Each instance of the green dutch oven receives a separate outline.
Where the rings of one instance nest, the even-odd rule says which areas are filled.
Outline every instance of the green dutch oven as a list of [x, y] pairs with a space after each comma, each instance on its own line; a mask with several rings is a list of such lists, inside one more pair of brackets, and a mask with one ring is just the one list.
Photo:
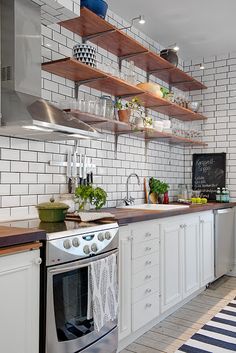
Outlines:
[[70, 207], [68, 205], [63, 203], [55, 202], [54, 198], [51, 198], [49, 202], [42, 203], [36, 206], [38, 210], [39, 217], [42, 223], [43, 222], [48, 222], [52, 223], [59, 222], [64, 222], [67, 211]]

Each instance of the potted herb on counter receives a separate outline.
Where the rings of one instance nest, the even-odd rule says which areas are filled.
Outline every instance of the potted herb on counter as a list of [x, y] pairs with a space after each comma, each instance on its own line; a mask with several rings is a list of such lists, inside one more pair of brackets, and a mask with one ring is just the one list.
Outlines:
[[153, 177], [151, 179], [150, 177], [149, 184], [150, 191], [149, 193], [151, 202], [155, 204], [158, 203], [163, 203], [163, 199], [164, 195], [168, 190], [169, 189], [169, 185], [168, 184], [157, 179]]
[[81, 211], [87, 211], [90, 209], [90, 205], [94, 205], [96, 209], [97, 210], [101, 208], [105, 205], [107, 197], [107, 194], [102, 188], [98, 187], [94, 187], [91, 185], [79, 185], [75, 190], [75, 202], [78, 206], [78, 210]]

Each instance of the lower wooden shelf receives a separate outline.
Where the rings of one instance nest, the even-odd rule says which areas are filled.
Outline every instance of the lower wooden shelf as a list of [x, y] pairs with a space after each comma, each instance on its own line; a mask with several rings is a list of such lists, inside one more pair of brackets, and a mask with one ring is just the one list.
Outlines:
[[159, 131], [153, 128], [140, 128], [142, 129], [135, 128], [131, 125], [117, 120], [99, 116], [88, 113], [80, 112], [79, 110], [75, 110], [67, 109], [65, 111], [70, 113], [77, 118], [82, 121], [97, 128], [100, 128], [109, 131], [113, 132], [118, 135], [127, 134], [132, 134], [142, 138], [148, 141], [160, 140], [172, 144], [191, 146], [205, 147], [208, 145], [202, 141], [198, 141], [191, 139], [178, 136], [168, 133]]

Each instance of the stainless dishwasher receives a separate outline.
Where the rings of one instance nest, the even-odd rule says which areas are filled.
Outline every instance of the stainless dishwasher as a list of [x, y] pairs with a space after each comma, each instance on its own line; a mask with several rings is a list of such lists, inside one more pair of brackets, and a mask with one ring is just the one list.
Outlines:
[[228, 273], [232, 270], [234, 254], [234, 208], [224, 208], [226, 209], [221, 209], [214, 211], [215, 225], [215, 279], [216, 279]]

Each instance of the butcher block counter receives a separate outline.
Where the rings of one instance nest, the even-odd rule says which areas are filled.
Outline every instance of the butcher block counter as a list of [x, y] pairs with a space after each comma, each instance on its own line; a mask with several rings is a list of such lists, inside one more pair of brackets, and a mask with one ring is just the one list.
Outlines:
[[123, 225], [136, 222], [163, 218], [199, 212], [209, 211], [214, 210], [233, 207], [236, 207], [236, 202], [232, 202], [230, 203], [208, 203], [203, 205], [197, 204], [191, 205], [187, 208], [183, 208], [165, 211], [149, 210], [122, 208], [107, 208], [106, 211], [114, 215], [119, 225]]
[[12, 227], [0, 226], [0, 248], [7, 247], [16, 246], [29, 243], [38, 242], [43, 240], [46, 239], [46, 234], [43, 230], [33, 229], [18, 228]]

